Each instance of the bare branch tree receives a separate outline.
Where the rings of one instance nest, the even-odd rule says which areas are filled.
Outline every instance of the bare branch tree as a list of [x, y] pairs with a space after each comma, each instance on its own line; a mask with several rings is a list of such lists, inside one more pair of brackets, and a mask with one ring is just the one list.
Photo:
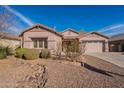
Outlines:
[[57, 58], [57, 59], [61, 59], [62, 47], [62, 43], [61, 42], [57, 42], [57, 48], [55, 52], [55, 54]]
[[0, 38], [1, 39], [5, 37], [6, 33], [3, 33], [6, 32], [8, 29], [9, 31], [9, 27], [10, 28], [16, 24], [17, 20], [16, 21], [16, 16], [12, 13], [10, 12], [2, 6], [0, 6], [0, 32], [3, 32], [1, 35]]
[[85, 53], [86, 49], [86, 42], [80, 42], [79, 49], [81, 53]]
[[78, 40], [72, 40], [74, 41], [69, 41], [65, 42], [64, 47], [65, 52], [66, 56], [66, 59], [74, 62], [75, 60], [76, 62], [76, 59], [79, 55], [80, 53], [79, 48], [79, 44]]
[[86, 61], [85, 54], [84, 54], [86, 51], [86, 42], [84, 41], [85, 42], [80, 42], [79, 49], [79, 50], [81, 53], [81, 54], [77, 59], [78, 62], [81, 62], [82, 66], [84, 66], [84, 61]]

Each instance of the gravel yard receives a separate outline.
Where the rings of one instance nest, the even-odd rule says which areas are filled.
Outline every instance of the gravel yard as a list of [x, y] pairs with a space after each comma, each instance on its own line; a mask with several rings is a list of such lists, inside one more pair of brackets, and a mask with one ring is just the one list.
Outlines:
[[87, 59], [84, 65], [84, 67], [78, 66], [73, 65], [68, 63], [69, 64], [66, 64], [54, 62], [51, 61], [52, 64], [51, 64], [48, 62], [43, 62], [43, 64], [47, 65], [49, 69], [49, 78], [46, 87], [79, 87], [77, 88], [83, 87], [87, 88], [88, 87], [92, 88], [93, 87], [124, 87], [124, 69], [109, 63], [102, 60], [87, 56], [86, 59]]
[[[81, 88], [86, 87], [84, 88], [91, 87], [124, 87], [124, 68], [121, 68], [117, 66], [99, 59], [97, 59], [93, 57], [87, 56], [86, 58], [86, 62], [84, 62], [84, 66], [83, 64], [81, 67], [79, 63], [75, 64], [64, 61], [55, 60], [49, 59], [27, 60], [23, 60], [24, 63], [37, 64], [37, 63], [42, 64], [47, 66], [48, 70], [48, 80], [45, 85], [45, 87], [55, 88], [68, 88], [72, 87], [77, 88]], [[14, 60], [4, 59], [6, 60], [0, 60], [0, 87], [15, 87], [17, 81], [22, 79], [23, 77], [32, 72], [32, 70], [28, 68], [25, 64], [17, 63], [20, 61], [18, 60], [12, 59]], [[18, 62], [15, 62], [16, 61]]]

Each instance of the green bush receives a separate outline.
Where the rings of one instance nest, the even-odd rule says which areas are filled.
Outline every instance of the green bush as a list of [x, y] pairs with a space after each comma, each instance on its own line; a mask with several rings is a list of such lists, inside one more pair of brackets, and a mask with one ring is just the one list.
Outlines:
[[13, 55], [14, 53], [14, 49], [10, 48], [11, 47], [6, 47], [6, 49], [5, 50], [7, 55]]
[[42, 51], [41, 49], [40, 58], [46, 58], [46, 59], [51, 57], [50, 51], [47, 49], [43, 49]]
[[5, 58], [6, 56], [14, 54], [14, 50], [8, 46], [7, 47], [5, 46], [0, 46], [0, 56], [1, 58]]
[[36, 59], [40, 57], [41, 58], [46, 58], [46, 59], [51, 57], [50, 51], [46, 49], [41, 50], [41, 52], [38, 51], [40, 50], [33, 49], [19, 48], [17, 49], [16, 50], [15, 56], [21, 58], [23, 58], [27, 60], [31, 60]]
[[15, 56], [19, 58], [23, 58], [24, 54], [27, 50], [26, 48], [18, 48], [14, 51], [16, 51], [15, 54]]
[[5, 51], [0, 51], [0, 59], [2, 59], [6, 58], [7, 55]]
[[39, 51], [34, 49], [27, 49], [25, 53], [24, 54], [24, 59], [29, 60], [38, 59], [39, 57]]

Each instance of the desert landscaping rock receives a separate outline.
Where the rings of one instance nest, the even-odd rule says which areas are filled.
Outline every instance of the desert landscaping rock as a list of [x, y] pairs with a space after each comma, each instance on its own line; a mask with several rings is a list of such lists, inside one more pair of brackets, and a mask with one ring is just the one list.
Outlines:
[[[23, 64], [19, 62], [18, 64], [18, 59], [13, 57], [11, 58], [9, 60], [9, 58], [2, 60], [0, 60], [0, 72], [1, 70], [0, 77], [0, 87], [26, 87], [24, 88], [29, 87], [27, 88], [32, 87], [44, 87], [48, 77], [45, 75], [48, 75], [47, 72], [48, 69], [46, 69], [47, 67], [41, 64], [33, 64], [26, 62], [23, 63]], [[44, 79], [46, 80], [41, 80]], [[23, 61], [25, 61], [24, 59]], [[20, 59], [19, 60], [20, 62]], [[39, 80], [41, 81], [38, 81]]]
[[43, 65], [39, 64], [33, 65], [32, 63], [31, 68], [36, 72], [34, 72], [30, 75], [26, 76], [22, 81], [16, 82], [19, 84], [16, 86], [22, 88], [20, 87], [28, 88], [32, 88], [30, 87], [35, 88], [43, 88], [44, 87], [46, 83], [48, 78], [47, 67]]
[[124, 68], [121, 68], [115, 65], [109, 63], [105, 61], [98, 59], [97, 59], [93, 57], [86, 56], [85, 59], [84, 64], [85, 62], [84, 67], [77, 65], [73, 64], [73, 62], [69, 63], [64, 61], [60, 63], [58, 62], [47, 60], [49, 61], [44, 61], [41, 63], [45, 65], [49, 68], [48, 72], [49, 76], [48, 81], [46, 85], [46, 87], [59, 87], [61, 88], [66, 87], [70, 88], [72, 87], [81, 88], [86, 87], [84, 88], [91, 87], [89, 88], [96, 87], [94, 88], [101, 87], [124, 87]]
[[96, 87], [94, 88], [101, 87], [124, 87], [124, 68], [119, 67], [108, 62], [89, 56], [85, 56], [85, 60], [83, 61], [83, 65], [79, 62], [80, 63], [77, 63], [61, 60], [44, 59], [30, 60], [23, 60], [24, 62], [23, 64], [17, 63], [17, 58], [15, 63], [11, 60], [10, 59], [0, 60], [0, 87], [32, 87], [36, 88], [36, 87], [55, 88], [86, 88], [91, 87], [89, 88]]

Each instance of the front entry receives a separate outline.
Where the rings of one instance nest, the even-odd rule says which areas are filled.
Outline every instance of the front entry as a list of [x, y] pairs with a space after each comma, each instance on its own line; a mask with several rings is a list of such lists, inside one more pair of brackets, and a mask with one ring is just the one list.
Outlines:
[[68, 52], [66, 51], [71, 52], [78, 52], [79, 50], [79, 41], [77, 39], [73, 39], [71, 40], [63, 40], [62, 45], [62, 50]]

